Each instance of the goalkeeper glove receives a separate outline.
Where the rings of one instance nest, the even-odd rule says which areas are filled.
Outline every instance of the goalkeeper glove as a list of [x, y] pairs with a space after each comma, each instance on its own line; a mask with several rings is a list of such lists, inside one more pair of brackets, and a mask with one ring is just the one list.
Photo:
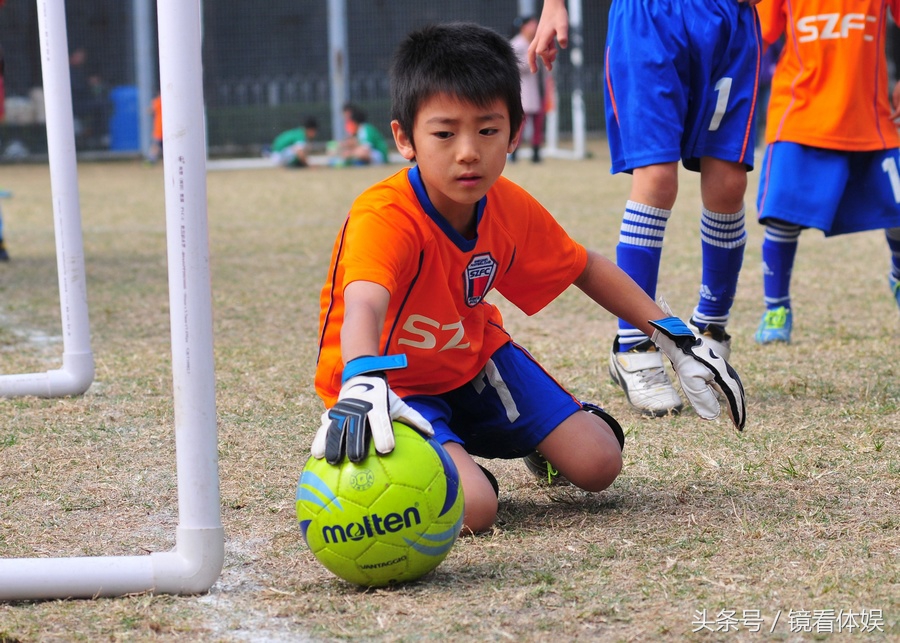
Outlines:
[[361, 357], [350, 361], [344, 368], [344, 381], [336, 404], [322, 415], [321, 424], [313, 441], [310, 453], [316, 458], [325, 458], [329, 464], [339, 464], [346, 455], [351, 462], [360, 462], [367, 457], [370, 436], [377, 452], [383, 455], [391, 452], [395, 445], [392, 421], [401, 421], [428, 437], [435, 435], [432, 426], [421, 414], [401, 400], [388, 386], [384, 370], [406, 367], [405, 355], [384, 357]]
[[737, 373], [726, 361], [707, 346], [703, 339], [695, 336], [680, 318], [674, 317], [649, 322], [656, 329], [650, 338], [670, 360], [686, 396], [699, 415], [705, 419], [714, 419], [719, 416], [721, 408], [717, 394], [725, 400], [727, 411], [739, 432], [743, 430], [746, 419], [746, 410], [744, 389]]

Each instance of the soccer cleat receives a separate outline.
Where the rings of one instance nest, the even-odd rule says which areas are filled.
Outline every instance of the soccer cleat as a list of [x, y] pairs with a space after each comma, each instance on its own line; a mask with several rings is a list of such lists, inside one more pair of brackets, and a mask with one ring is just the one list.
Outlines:
[[792, 321], [792, 311], [782, 306], [774, 309], [767, 310], [763, 315], [755, 335], [755, 339], [757, 343], [764, 344], [779, 342], [790, 343], [791, 339]]
[[892, 275], [894, 274], [889, 274], [889, 284], [892, 291], [894, 297], [897, 303], [898, 307], [900, 307], [900, 281]]
[[539, 452], [535, 451], [523, 458], [525, 466], [539, 481], [546, 482], [547, 485], [569, 484], [568, 480], [555, 469], [550, 462], [545, 459]]
[[619, 347], [617, 338], [610, 353], [609, 372], [613, 382], [622, 388], [630, 405], [646, 415], [659, 416], [680, 412], [683, 407], [683, 403], [665, 370], [662, 355], [650, 339], [645, 340], [626, 352], [617, 352]]
[[9, 256], [2, 239], [0, 239], [0, 261], [5, 262], [9, 262]]
[[725, 360], [729, 361], [731, 350], [731, 337], [726, 331], [724, 326], [716, 324], [709, 324], [701, 331], [697, 322], [692, 317], [688, 324], [691, 331], [698, 337], [702, 337], [704, 343]]

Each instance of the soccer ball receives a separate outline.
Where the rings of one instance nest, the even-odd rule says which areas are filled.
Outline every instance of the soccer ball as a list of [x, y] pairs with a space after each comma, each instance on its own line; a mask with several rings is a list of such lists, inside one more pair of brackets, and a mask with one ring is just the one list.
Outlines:
[[330, 465], [323, 459], [309, 458], [299, 479], [296, 495], [296, 512], [304, 539], [319, 562], [340, 578], [362, 586], [377, 587], [415, 580], [431, 571], [443, 561], [455, 542], [462, 526], [464, 499], [456, 467], [444, 448], [432, 439], [427, 439], [413, 429], [399, 422], [393, 422], [396, 448], [384, 457], [371, 449], [366, 459], [356, 464], [346, 460], [339, 465]]

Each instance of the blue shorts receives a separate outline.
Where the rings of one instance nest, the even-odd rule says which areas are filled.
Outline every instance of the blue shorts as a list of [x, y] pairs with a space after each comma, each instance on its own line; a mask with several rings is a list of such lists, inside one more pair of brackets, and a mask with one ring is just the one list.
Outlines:
[[812, 147], [790, 142], [778, 142], [767, 145], [763, 158], [757, 202], [760, 223], [766, 224], [770, 219], [821, 230], [828, 236], [900, 226], [900, 156], [897, 149], [880, 150], [867, 152], [848, 152]]
[[612, 160], [612, 173], [630, 172], [635, 168], [681, 160], [687, 169], [698, 171], [701, 157], [707, 156], [753, 166], [756, 96], [761, 53], [758, 15], [754, 6], [732, 0], [616, 0], [610, 8], [605, 67], [605, 98], [607, 133]]
[[403, 400], [430, 421], [435, 431], [435, 438], [439, 443], [456, 442], [462, 445], [469, 454], [487, 458], [519, 458], [530, 454], [541, 441], [566, 419], [581, 409], [581, 403], [552, 378], [522, 347], [510, 342], [498, 349], [478, 375], [471, 382], [450, 392], [435, 396], [408, 396]]

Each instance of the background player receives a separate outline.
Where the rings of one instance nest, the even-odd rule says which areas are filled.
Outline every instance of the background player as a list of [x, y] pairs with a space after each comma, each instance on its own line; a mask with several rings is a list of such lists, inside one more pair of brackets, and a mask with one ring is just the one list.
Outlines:
[[282, 166], [294, 168], [308, 167], [308, 152], [310, 143], [315, 139], [318, 129], [318, 121], [313, 117], [308, 117], [304, 122], [303, 126], [284, 131], [277, 135], [272, 144], [270, 154], [272, 159]]
[[884, 228], [892, 259], [888, 280], [895, 298], [900, 306], [900, 162], [898, 151], [900, 141], [893, 121], [900, 113], [900, 83], [894, 85], [891, 104], [887, 87], [886, 32], [888, 9], [897, 17], [900, 0], [864, 0], [850, 4], [836, 0], [768, 0], [759, 6], [764, 42], [773, 44], [783, 34], [787, 41], [776, 68], [768, 110], [766, 140], [757, 204], [760, 222], [766, 226], [762, 250], [765, 311], [755, 336], [758, 343], [790, 342], [793, 316], [789, 286], [800, 234], [803, 228], [818, 228], [827, 236]]
[[[655, 298], [665, 231], [677, 196], [679, 159], [687, 169], [700, 172], [702, 204], [701, 223], [702, 272], [699, 302], [689, 323], [697, 334], [703, 334], [724, 358], [730, 357], [730, 338], [725, 329], [737, 287], [746, 240], [744, 199], [748, 169], [752, 168], [755, 133], [754, 115], [760, 59], [759, 29], [754, 4], [759, 0], [667, 0], [649, 3], [632, 0], [614, 0], [610, 8], [606, 48], [606, 119], [613, 173], [625, 172], [633, 175], [630, 197], [626, 204], [617, 247], [617, 264], [651, 296]], [[609, 372], [634, 407], [647, 414], [660, 415], [681, 410], [682, 402], [663, 367], [662, 357], [645, 331], [622, 318], [610, 353]], [[564, 0], [546, 0], [528, 58], [534, 70], [539, 55], [549, 70], [557, 54], [554, 38], [565, 48], [568, 38], [568, 18]]]
[[313, 456], [339, 463], [345, 450], [350, 460], [359, 460], [366, 445], [365, 431], [354, 431], [359, 443], [346, 436], [353, 417], [368, 424], [378, 453], [393, 450], [392, 418], [405, 421], [444, 444], [458, 468], [466, 500], [464, 525], [475, 533], [492, 527], [499, 503], [491, 481], [472, 457], [521, 458], [537, 450], [569, 481], [588, 491], [608, 488], [621, 470], [624, 436], [616, 420], [594, 406], [588, 411], [507, 334], [499, 310], [484, 298], [495, 289], [529, 315], [537, 312], [573, 283], [599, 304], [651, 335], [672, 362], [699, 415], [711, 419], [720, 413], [713, 386], [725, 391], [729, 412], [740, 429], [744, 423], [744, 393], [733, 369], [695, 337], [681, 320], [667, 316], [628, 276], [608, 260], [576, 243], [531, 195], [501, 176], [508, 154], [516, 146], [523, 116], [517, 59], [508, 41], [495, 32], [470, 23], [426, 27], [409, 35], [400, 46], [392, 66], [392, 130], [399, 153], [416, 163], [368, 189], [355, 201], [335, 243], [326, 283], [322, 291], [316, 389], [328, 409], [311, 448]]

